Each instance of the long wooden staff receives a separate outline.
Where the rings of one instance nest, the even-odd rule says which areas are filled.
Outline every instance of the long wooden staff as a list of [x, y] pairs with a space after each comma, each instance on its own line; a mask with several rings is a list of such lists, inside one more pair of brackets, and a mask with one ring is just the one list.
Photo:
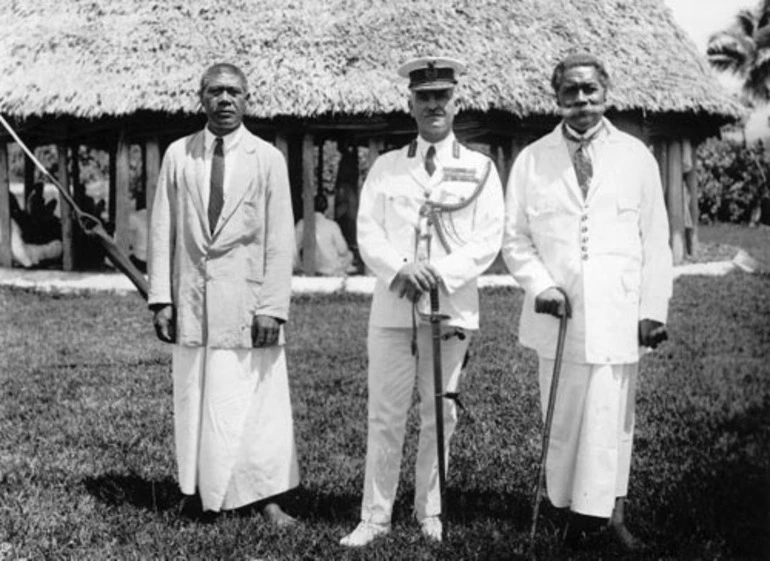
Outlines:
[[70, 194], [36, 157], [32, 151], [27, 147], [4, 117], [0, 114], [0, 122], [35, 165], [56, 188], [75, 213], [78, 223], [85, 234], [98, 240], [110, 261], [122, 272], [128, 277], [146, 301], [148, 294], [148, 283], [145, 277], [119, 248], [112, 237], [106, 231], [100, 219], [83, 211], [78, 206]]
[[545, 471], [555, 404], [566, 335], [567, 322], [571, 315], [571, 308], [569, 300], [565, 291], [560, 288], [565, 300], [565, 310], [559, 321], [559, 328], [555, 358], [543, 433], [541, 454], [533, 503], [533, 511], [530, 538], [530, 551], [534, 556], [534, 543], [539, 513], [540, 497], [545, 477]]

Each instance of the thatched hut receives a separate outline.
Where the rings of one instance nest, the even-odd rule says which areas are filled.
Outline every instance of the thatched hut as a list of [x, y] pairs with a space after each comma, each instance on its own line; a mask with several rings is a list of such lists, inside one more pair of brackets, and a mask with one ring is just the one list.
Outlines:
[[[382, 149], [405, 142], [416, 130], [406, 111], [405, 85], [394, 73], [400, 63], [413, 56], [440, 53], [464, 59], [470, 67], [461, 87], [462, 111], [456, 124], [459, 138], [488, 147], [504, 175], [521, 146], [544, 133], [557, 119], [548, 77], [556, 61], [571, 50], [588, 49], [605, 59], [613, 79], [610, 115], [618, 125], [655, 146], [667, 190], [672, 226], [672, 245], [679, 259], [684, 252], [682, 142], [696, 143], [740, 115], [740, 107], [719, 87], [707, 64], [660, 0], [317, 0], [217, 2], [213, 0], [166, 2], [141, 0], [11, 0], [0, 5], [0, 113], [16, 122], [24, 138], [36, 145], [55, 144], [60, 148], [60, 175], [65, 184], [77, 186], [78, 165], [67, 166], [69, 153], [79, 144], [110, 151], [111, 156], [111, 208], [118, 244], [125, 245], [128, 211], [128, 152], [130, 144], [141, 145], [147, 197], [151, 197], [163, 148], [171, 140], [203, 126], [195, 92], [200, 74], [209, 63], [225, 60], [242, 66], [250, 80], [251, 103], [247, 126], [283, 149], [289, 163], [297, 219], [302, 213], [312, 222], [312, 195], [318, 187], [323, 147], [328, 140], [362, 147], [371, 160]], [[8, 136], [0, 135], [0, 224], [7, 232], [7, 149]], [[64, 219], [65, 268], [74, 268], [77, 248], [71, 243], [71, 226]], [[313, 272], [312, 227], [305, 227], [306, 271]], [[0, 265], [10, 264], [7, 242], [2, 243]]]

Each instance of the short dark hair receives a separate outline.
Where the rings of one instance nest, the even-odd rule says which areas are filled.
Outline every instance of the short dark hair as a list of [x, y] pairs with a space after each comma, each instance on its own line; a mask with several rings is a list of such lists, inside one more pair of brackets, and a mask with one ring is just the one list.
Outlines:
[[216, 63], [207, 68], [201, 77], [200, 81], [199, 94], [202, 94], [207, 86], [211, 78], [221, 73], [231, 73], [238, 77], [242, 84], [244, 91], [248, 91], [248, 84], [247, 79], [243, 71], [237, 66], [231, 63], [222, 62], [220, 63]]
[[314, 201], [314, 209], [316, 212], [323, 213], [327, 210], [328, 206], [328, 202], [327, 198], [324, 194], [320, 193], [315, 196]]
[[559, 62], [554, 69], [551, 80], [552, 87], [555, 93], [558, 93], [564, 73], [571, 68], [583, 66], [590, 66], [595, 68], [599, 76], [599, 81], [606, 90], [610, 85], [610, 80], [609, 75], [603, 63], [598, 57], [586, 52], [574, 53], [569, 55]]

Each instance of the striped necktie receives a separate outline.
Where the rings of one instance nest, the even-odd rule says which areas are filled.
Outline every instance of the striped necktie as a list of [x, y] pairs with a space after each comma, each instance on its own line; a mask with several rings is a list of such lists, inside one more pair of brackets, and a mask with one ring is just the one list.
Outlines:
[[212, 159], [211, 170], [208, 216], [210, 232], [213, 234], [223, 206], [223, 192], [225, 163], [224, 159], [223, 140], [220, 136], [215, 139], [215, 145]]

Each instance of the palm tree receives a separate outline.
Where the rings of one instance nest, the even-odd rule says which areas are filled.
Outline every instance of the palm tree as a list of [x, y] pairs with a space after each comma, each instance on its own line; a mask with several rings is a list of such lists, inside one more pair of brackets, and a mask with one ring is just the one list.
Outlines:
[[711, 65], [721, 71], [731, 71], [743, 80], [743, 91], [747, 99], [765, 102], [770, 101], [770, 0], [762, 0], [754, 10], [740, 10], [732, 26], [711, 36], [707, 46], [707, 56]]

